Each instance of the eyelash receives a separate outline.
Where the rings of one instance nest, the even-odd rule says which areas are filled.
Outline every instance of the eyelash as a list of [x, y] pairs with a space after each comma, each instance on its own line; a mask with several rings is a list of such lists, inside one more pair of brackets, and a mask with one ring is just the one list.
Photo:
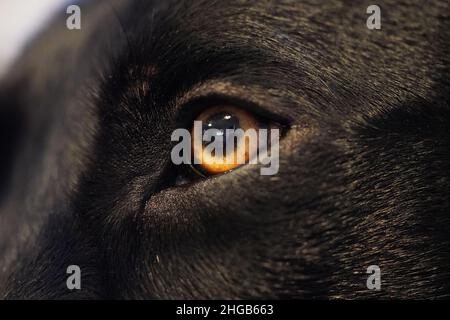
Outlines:
[[175, 121], [176, 127], [189, 129], [195, 118], [209, 107], [213, 106], [224, 105], [234, 106], [250, 113], [252, 113], [259, 119], [270, 121], [279, 127], [284, 132], [289, 126], [289, 120], [277, 114], [272, 112], [266, 107], [244, 99], [217, 94], [211, 94], [207, 96], [195, 98], [184, 104], [178, 108], [179, 110]]

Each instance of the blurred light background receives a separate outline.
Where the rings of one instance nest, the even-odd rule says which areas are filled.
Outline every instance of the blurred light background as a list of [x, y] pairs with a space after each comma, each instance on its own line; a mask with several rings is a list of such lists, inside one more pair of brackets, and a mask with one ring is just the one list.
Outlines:
[[67, 5], [77, 3], [77, 1], [57, 0], [0, 0], [0, 77], [4, 75], [8, 68], [14, 60], [20, 53], [27, 41], [42, 28], [56, 10], [66, 10]]

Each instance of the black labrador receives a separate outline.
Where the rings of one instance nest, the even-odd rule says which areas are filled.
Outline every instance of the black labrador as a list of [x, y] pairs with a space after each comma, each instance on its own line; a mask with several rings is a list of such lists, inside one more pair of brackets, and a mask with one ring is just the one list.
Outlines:
[[[367, 27], [369, 1], [212, 1], [200, 0], [148, 1], [118, 0], [81, 2], [81, 30], [67, 28], [65, 7], [27, 49], [0, 85], [0, 297], [6, 299], [50, 299], [297, 298], [450, 298], [450, 43], [450, 8], [447, 0], [413, 1], [377, 1], [381, 11], [381, 30]], [[225, 105], [243, 109], [267, 124], [282, 127], [278, 174], [261, 176], [259, 165], [245, 165], [221, 175], [200, 175], [188, 165], [175, 165], [171, 160], [171, 133], [178, 128], [189, 128], [202, 110]], [[68, 266], [77, 265], [81, 271], [81, 289], [67, 288]], [[379, 266], [381, 288], [368, 288], [368, 266]]]

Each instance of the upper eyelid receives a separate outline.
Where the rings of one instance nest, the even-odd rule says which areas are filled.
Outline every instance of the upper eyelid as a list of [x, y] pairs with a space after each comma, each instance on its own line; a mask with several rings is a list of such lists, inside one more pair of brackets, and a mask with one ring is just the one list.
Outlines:
[[[215, 102], [215, 105], [227, 104], [242, 108], [249, 112], [255, 113], [259, 117], [267, 119], [277, 123], [281, 126], [288, 126], [293, 120], [287, 112], [288, 108], [284, 102], [276, 101], [277, 99], [270, 99], [269, 97], [256, 95], [250, 90], [248, 86], [236, 85], [229, 82], [206, 82], [195, 87], [189, 90], [185, 93], [175, 99], [175, 108], [177, 113], [187, 114], [191, 114], [191, 110], [186, 110], [187, 106], [194, 104], [198, 101], [205, 100], [211, 100]], [[269, 104], [277, 108], [269, 108]], [[206, 103], [207, 107], [212, 105]], [[196, 108], [194, 111], [199, 112]]]

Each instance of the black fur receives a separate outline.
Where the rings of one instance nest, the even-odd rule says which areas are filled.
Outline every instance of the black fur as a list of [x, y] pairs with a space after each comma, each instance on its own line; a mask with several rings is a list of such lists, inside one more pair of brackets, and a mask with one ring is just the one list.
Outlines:
[[[98, 1], [82, 4], [82, 31], [71, 31], [65, 28], [65, 9], [28, 49], [0, 85], [2, 155], [0, 173], [0, 297], [7, 298], [369, 298], [450, 298], [450, 121], [449, 96], [450, 22], [448, 1], [378, 1], [382, 11], [382, 30], [366, 29], [366, 9], [372, 1]], [[278, 176], [259, 176], [259, 168], [250, 166], [184, 187], [173, 186], [180, 169], [170, 162], [170, 134], [175, 128], [189, 127], [200, 105], [225, 100], [287, 121], [289, 126], [280, 147], [280, 170]], [[82, 269], [82, 291], [66, 289], [66, 268], [75, 263]], [[366, 289], [366, 267], [379, 264], [383, 276], [380, 292]]]

